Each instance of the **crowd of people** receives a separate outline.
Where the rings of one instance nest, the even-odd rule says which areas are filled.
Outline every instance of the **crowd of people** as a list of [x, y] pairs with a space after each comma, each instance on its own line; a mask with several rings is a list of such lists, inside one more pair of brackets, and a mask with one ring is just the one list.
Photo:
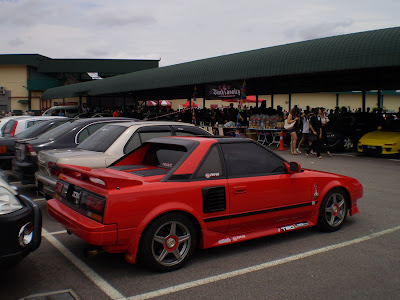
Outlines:
[[[302, 154], [302, 146], [307, 156], [314, 154], [320, 159], [322, 150], [329, 156], [332, 156], [327, 139], [325, 127], [329, 121], [346, 115], [365, 114], [374, 114], [377, 116], [382, 116], [382, 122], [384, 122], [383, 113], [381, 110], [371, 110], [367, 107], [367, 112], [362, 112], [361, 109], [351, 110], [350, 107], [344, 107], [327, 110], [322, 107], [311, 108], [309, 107], [303, 110], [296, 106], [289, 112], [284, 110], [279, 105], [276, 109], [263, 106], [258, 108], [246, 106], [235, 108], [232, 103], [228, 107], [222, 108], [184, 109], [175, 111], [169, 107], [155, 108], [140, 108], [136, 110], [114, 110], [113, 115], [130, 117], [148, 120], [161, 120], [180, 121], [188, 123], [193, 123], [197, 125], [227, 127], [252, 127], [251, 120], [252, 116], [259, 115], [274, 115], [281, 121], [287, 119], [288, 124], [294, 123], [292, 128], [288, 130], [290, 137], [290, 150], [293, 155]], [[386, 118], [400, 118], [400, 108], [398, 114], [389, 114]]]
[[[253, 125], [251, 121], [254, 116], [265, 115], [275, 117], [282, 122], [287, 119], [287, 123], [293, 126], [287, 131], [290, 136], [290, 150], [293, 155], [302, 154], [302, 146], [307, 156], [313, 153], [319, 158], [322, 158], [321, 151], [323, 148], [327, 155], [331, 156], [329, 146], [326, 142], [326, 134], [325, 125], [331, 120], [347, 114], [375, 114], [384, 120], [382, 111], [368, 108], [366, 112], [362, 112], [361, 109], [351, 110], [350, 107], [344, 107], [327, 110], [321, 107], [301, 109], [296, 106], [289, 111], [284, 110], [280, 105], [276, 109], [263, 106], [259, 107], [246, 106], [235, 108], [232, 102], [228, 107], [220, 108], [184, 109], [174, 110], [170, 107], [153, 107], [139, 106], [135, 108], [132, 106], [124, 108], [92, 108], [84, 108], [84, 113], [107, 113], [111, 116], [116, 117], [128, 117], [143, 120], [160, 120], [177, 121], [197, 124], [195, 125], [218, 127], [252, 127]], [[385, 118], [400, 119], [400, 108], [396, 114], [390, 114]], [[57, 111], [53, 113], [60, 115]]]
[[[313, 152], [318, 158], [322, 158], [320, 148], [323, 142], [326, 148], [327, 146], [326, 152], [328, 156], [332, 156], [329, 148], [329, 144], [325, 142], [326, 140], [326, 131], [323, 129], [329, 120], [327, 116], [324, 108], [313, 108], [311, 111], [307, 110], [300, 112], [299, 108], [295, 107], [290, 112], [287, 119], [289, 124], [293, 124], [293, 127], [289, 131], [291, 137], [290, 148], [292, 154], [296, 155], [302, 152], [300, 149], [303, 143], [308, 143], [306, 154], [308, 157]], [[298, 134], [301, 133], [301, 139], [298, 144]]]

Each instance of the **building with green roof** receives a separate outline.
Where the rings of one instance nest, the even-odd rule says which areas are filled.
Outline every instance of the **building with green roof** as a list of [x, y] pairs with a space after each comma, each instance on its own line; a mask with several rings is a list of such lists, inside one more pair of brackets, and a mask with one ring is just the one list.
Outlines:
[[238, 88], [245, 82], [248, 95], [269, 95], [273, 106], [273, 95], [284, 94], [289, 95], [289, 109], [291, 100], [290, 95], [297, 93], [309, 93], [332, 92], [337, 93], [353, 91], [363, 91], [364, 105], [367, 90], [390, 90], [395, 91], [399, 89], [400, 61], [400, 27], [396, 27], [317, 39], [221, 56], [115, 76], [98, 81], [87, 82], [49, 89], [43, 95], [43, 99], [56, 99], [74, 97], [87, 98], [89, 103], [95, 103], [99, 97], [110, 104], [112, 99], [124, 97], [132, 103], [138, 100], [157, 99], [190, 99], [196, 86], [197, 98], [210, 99], [210, 86], [232, 85]]
[[[11, 110], [18, 114], [24, 111], [33, 111], [37, 113], [50, 107], [54, 104], [52, 101], [40, 100], [44, 91], [52, 88], [79, 83], [94, 81], [98, 79], [155, 68], [159, 67], [159, 60], [126, 60], [104, 59], [54, 59], [38, 54], [2, 54], [0, 57], [0, 111], [5, 112]], [[80, 104], [72, 99], [71, 103]]]

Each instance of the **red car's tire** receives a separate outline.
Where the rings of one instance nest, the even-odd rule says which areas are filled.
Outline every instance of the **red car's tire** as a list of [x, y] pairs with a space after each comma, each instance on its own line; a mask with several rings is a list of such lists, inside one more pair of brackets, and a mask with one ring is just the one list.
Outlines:
[[168, 213], [170, 214], [163, 215], [156, 219], [147, 227], [142, 236], [139, 250], [139, 254], [145, 264], [150, 267], [158, 271], [166, 272], [175, 270], [181, 268], [189, 259], [192, 255], [197, 245], [197, 233], [195, 227], [189, 218], [182, 214], [178, 213]]
[[340, 229], [344, 222], [346, 218], [348, 209], [348, 202], [347, 195], [342, 189], [338, 188], [334, 188], [327, 193], [324, 198], [321, 204], [319, 212], [318, 223], [318, 227], [323, 231], [332, 232]]

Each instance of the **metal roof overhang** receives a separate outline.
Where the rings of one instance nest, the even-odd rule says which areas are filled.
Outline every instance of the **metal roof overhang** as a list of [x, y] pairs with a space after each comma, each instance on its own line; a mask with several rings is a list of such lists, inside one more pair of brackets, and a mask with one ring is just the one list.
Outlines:
[[111, 74], [116, 74], [116, 75], [145, 70], [159, 67], [159, 60], [140, 60], [104, 59], [48, 59], [41, 61], [38, 67], [38, 71], [44, 73], [76, 73], [95, 72], [106, 75]]
[[399, 89], [400, 67], [400, 27], [397, 27], [319, 39], [266, 48], [206, 59], [111, 77], [106, 79], [49, 89], [43, 94], [42, 99], [51, 99], [73, 97], [83, 95], [100, 95], [133, 93], [137, 99], [163, 99], [186, 98], [191, 97], [194, 85], [198, 85], [198, 97], [202, 97], [204, 90], [201, 86], [208, 83], [217, 83], [246, 80], [248, 94], [267, 94], [361, 90]]

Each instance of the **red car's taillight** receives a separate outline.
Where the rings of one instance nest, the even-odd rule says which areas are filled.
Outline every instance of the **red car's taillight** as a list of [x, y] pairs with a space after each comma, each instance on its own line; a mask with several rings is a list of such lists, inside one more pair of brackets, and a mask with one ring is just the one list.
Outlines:
[[104, 209], [105, 200], [101, 198], [92, 195], [88, 195], [86, 201], [86, 207], [90, 210], [97, 212], [102, 213]]
[[79, 204], [84, 207], [87, 212], [86, 213], [87, 216], [94, 220], [101, 222], [103, 221], [103, 218], [106, 200], [105, 198], [85, 191], [82, 195], [81, 203]]
[[55, 198], [59, 200], [61, 200], [61, 198], [66, 198], [67, 196], [68, 191], [69, 187], [69, 184], [65, 182], [61, 181], [57, 181], [55, 188], [54, 197]]
[[61, 195], [64, 184], [60, 181], [59, 180], [56, 184], [55, 189], [55, 193], [59, 194], [60, 195]]
[[82, 189], [78, 187], [61, 180], [56, 183], [55, 189], [54, 198], [62, 202], [74, 210], [96, 221], [101, 222], [103, 221], [104, 212], [105, 208], [106, 198], [91, 192]]
[[61, 169], [56, 163], [52, 162], [48, 162], [48, 167], [50, 174], [55, 176], [58, 177], [60, 175], [61, 171]]

